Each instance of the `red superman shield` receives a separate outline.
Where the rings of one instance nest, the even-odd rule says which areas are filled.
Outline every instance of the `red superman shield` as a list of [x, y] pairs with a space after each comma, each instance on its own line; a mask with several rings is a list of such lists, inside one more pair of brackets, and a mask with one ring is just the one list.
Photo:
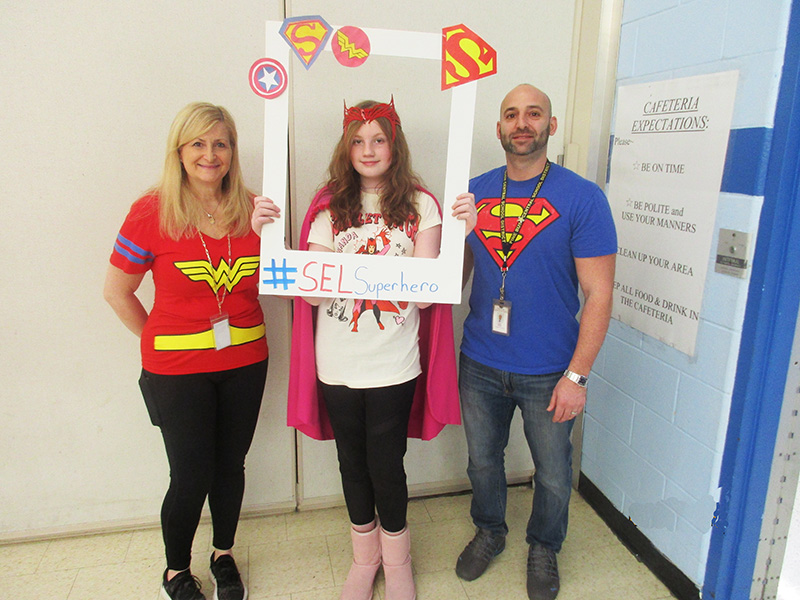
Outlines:
[[497, 73], [497, 51], [464, 24], [443, 28], [442, 33], [442, 60], [441, 87], [443, 91], [449, 88], [492, 75]]
[[530, 198], [507, 198], [506, 203], [506, 236], [512, 247], [508, 254], [504, 253], [502, 246], [500, 218], [500, 198], [485, 198], [476, 204], [478, 219], [475, 232], [497, 264], [502, 267], [504, 257], [509, 267], [513, 264], [516, 258], [533, 239], [560, 216], [558, 212], [546, 198], [536, 198], [516, 238], [512, 239], [518, 222]]

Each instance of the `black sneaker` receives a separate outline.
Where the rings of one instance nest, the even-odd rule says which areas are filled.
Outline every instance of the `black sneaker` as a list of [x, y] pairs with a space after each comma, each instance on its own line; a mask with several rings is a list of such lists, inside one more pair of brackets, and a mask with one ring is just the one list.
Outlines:
[[192, 575], [189, 569], [177, 573], [171, 580], [167, 581], [167, 571], [165, 570], [162, 583], [161, 596], [164, 600], [205, 600], [205, 596], [201, 592], [201, 584], [198, 578]]
[[456, 573], [462, 579], [469, 581], [476, 579], [484, 573], [492, 559], [503, 551], [505, 547], [505, 535], [500, 534], [496, 535], [486, 529], [478, 528], [474, 537], [468, 544], [458, 558], [456, 566]]
[[529, 549], [527, 564], [527, 591], [529, 600], [554, 600], [558, 595], [560, 584], [556, 555], [554, 551], [539, 544], [532, 544]]
[[248, 594], [247, 590], [242, 581], [236, 563], [231, 555], [221, 555], [215, 560], [212, 552], [210, 563], [211, 578], [215, 585], [215, 589], [213, 600], [247, 600]]

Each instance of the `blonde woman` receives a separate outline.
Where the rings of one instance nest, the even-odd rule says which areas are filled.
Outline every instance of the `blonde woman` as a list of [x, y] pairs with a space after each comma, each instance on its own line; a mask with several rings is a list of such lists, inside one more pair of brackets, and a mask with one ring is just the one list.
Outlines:
[[[169, 133], [162, 181], [133, 204], [114, 245], [103, 294], [122, 322], [141, 339], [142, 372], [139, 383], [151, 421], [161, 429], [170, 468], [170, 484], [162, 505], [161, 518], [167, 563], [160, 594], [166, 600], [203, 600], [199, 580], [190, 571], [192, 544], [204, 502], [208, 498], [213, 524], [213, 546], [210, 565], [216, 600], [246, 600], [247, 592], [231, 554], [244, 491], [244, 461], [254, 433], [265, 382], [268, 355], [263, 314], [258, 302], [257, 281], [260, 239], [249, 228], [254, 196], [243, 184], [238, 155], [236, 127], [228, 110], [208, 103], [192, 103], [177, 114]], [[146, 272], [151, 270], [155, 289], [155, 303], [149, 313], [135, 294]], [[278, 208], [262, 198], [266, 219], [278, 218]]]

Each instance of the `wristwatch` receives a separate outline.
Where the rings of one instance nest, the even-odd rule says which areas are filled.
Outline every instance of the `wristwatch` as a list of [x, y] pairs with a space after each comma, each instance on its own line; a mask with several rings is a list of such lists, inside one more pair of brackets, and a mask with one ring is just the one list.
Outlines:
[[568, 369], [564, 371], [563, 376], [583, 388], [587, 387], [588, 377], [574, 372]]

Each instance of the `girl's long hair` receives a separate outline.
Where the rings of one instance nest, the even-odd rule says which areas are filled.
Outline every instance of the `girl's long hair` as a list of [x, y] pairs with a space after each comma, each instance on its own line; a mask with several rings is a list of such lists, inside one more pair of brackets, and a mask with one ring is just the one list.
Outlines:
[[[361, 202], [361, 181], [360, 176], [353, 166], [350, 157], [352, 144], [357, 132], [364, 123], [360, 121], [354, 121], [349, 123], [333, 152], [332, 158], [328, 169], [328, 179], [326, 186], [331, 194], [330, 209], [333, 219], [334, 228], [341, 231], [360, 224]], [[418, 219], [419, 215], [414, 200], [418, 187], [422, 185], [420, 179], [412, 170], [410, 152], [401, 127], [398, 123], [395, 130], [395, 137], [391, 144], [391, 163], [380, 190], [380, 204], [384, 223], [390, 227], [401, 227], [411, 218]], [[388, 140], [392, 140], [392, 125], [386, 117], [380, 117], [375, 120]], [[359, 108], [366, 108], [376, 105], [376, 101], [365, 101], [355, 105]]]
[[232, 149], [230, 168], [222, 181], [222, 199], [214, 217], [216, 222], [233, 237], [242, 237], [250, 231], [250, 218], [253, 207], [252, 199], [253, 195], [244, 185], [239, 162], [236, 126], [230, 113], [223, 107], [201, 102], [194, 102], [182, 109], [174, 119], [168, 135], [164, 167], [159, 184], [149, 192], [159, 195], [160, 228], [163, 235], [175, 240], [192, 235], [207, 218], [202, 206], [189, 189], [187, 176], [180, 159], [180, 148], [198, 137], [202, 136], [219, 123], [224, 123], [227, 129]]

